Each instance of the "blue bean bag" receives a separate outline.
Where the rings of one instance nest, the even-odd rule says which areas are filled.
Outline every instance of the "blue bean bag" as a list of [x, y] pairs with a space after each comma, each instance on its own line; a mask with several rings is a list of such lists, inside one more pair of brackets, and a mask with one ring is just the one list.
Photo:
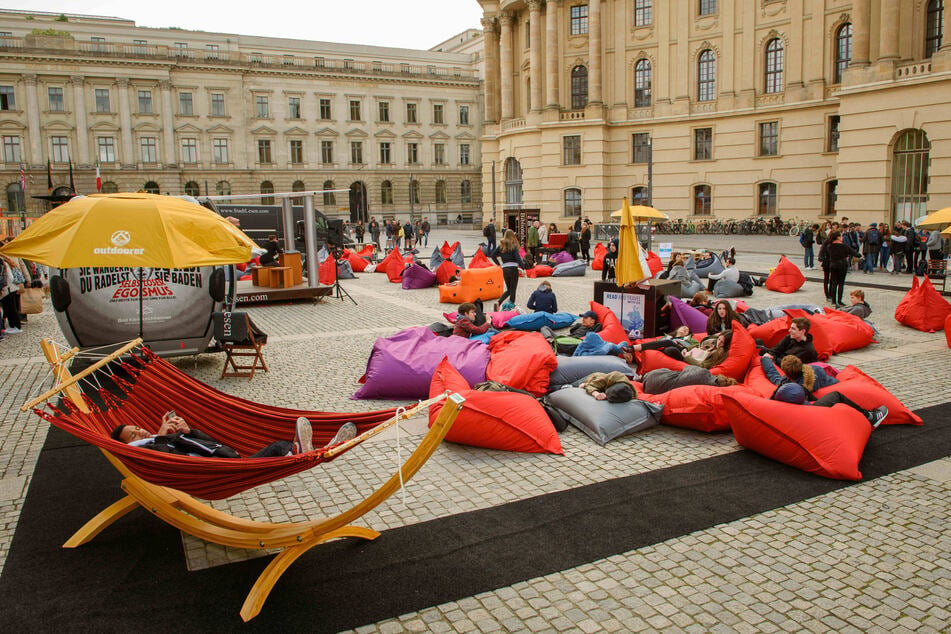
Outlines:
[[571, 276], [584, 276], [587, 268], [587, 265], [585, 261], [580, 259], [559, 264], [555, 266], [552, 273], [552, 277]]
[[491, 328], [484, 333], [477, 335], [473, 335], [469, 337], [469, 341], [477, 341], [487, 345], [489, 344], [491, 338], [499, 333], [499, 331]]
[[356, 278], [349, 260], [339, 260], [337, 263], [337, 269], [336, 273], [338, 279], [356, 279]]
[[557, 359], [558, 367], [551, 373], [549, 386], [552, 391], [566, 385], [570, 385], [594, 372], [608, 373], [614, 371], [618, 371], [628, 375], [634, 375], [634, 370], [624, 360], [616, 356], [607, 355], [585, 356], [578, 357], [558, 355]]
[[597, 400], [579, 387], [566, 387], [549, 394], [549, 403], [563, 415], [566, 420], [602, 446], [613, 439], [647, 429], [658, 424], [663, 406], [637, 399], [623, 403], [614, 403]]
[[572, 356], [577, 357], [584, 356], [607, 355], [619, 355], [624, 348], [628, 347], [624, 344], [617, 344], [604, 341], [600, 335], [596, 333], [588, 333], [574, 351]]
[[577, 320], [577, 316], [575, 314], [567, 312], [559, 312], [551, 315], [552, 323], [551, 328], [556, 330], [569, 327]]
[[546, 326], [551, 327], [552, 323], [551, 314], [546, 312], [537, 312], [529, 314], [519, 314], [512, 317], [507, 321], [506, 326], [515, 330], [530, 331], [538, 331], [541, 327]]

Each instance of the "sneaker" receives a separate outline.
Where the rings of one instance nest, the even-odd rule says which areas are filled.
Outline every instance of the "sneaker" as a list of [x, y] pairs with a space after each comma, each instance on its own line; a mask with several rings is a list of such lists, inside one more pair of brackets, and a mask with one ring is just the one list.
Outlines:
[[869, 420], [871, 425], [874, 430], [884, 421], [888, 414], [888, 408], [885, 406], [880, 406], [870, 412]]
[[327, 443], [327, 447], [333, 446], [351, 440], [357, 436], [357, 428], [355, 424], [351, 422], [348, 422], [342, 425], [334, 437]]
[[307, 418], [302, 416], [297, 419], [296, 423], [295, 446], [296, 453], [305, 453], [310, 452], [314, 449], [312, 440], [313, 432], [311, 423]]
[[17, 334], [22, 333], [22, 329], [18, 328], [11, 327], [6, 329], [5, 329], [4, 333], [7, 334]]

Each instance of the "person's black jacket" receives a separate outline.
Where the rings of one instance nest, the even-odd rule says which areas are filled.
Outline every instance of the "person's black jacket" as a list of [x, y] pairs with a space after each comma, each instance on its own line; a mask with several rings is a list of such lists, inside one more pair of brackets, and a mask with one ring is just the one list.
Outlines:
[[904, 234], [907, 239], [905, 246], [905, 252], [910, 254], [914, 252], [917, 246], [918, 241], [918, 237], [916, 232], [911, 226], [904, 231]]
[[267, 252], [259, 257], [259, 263], [264, 266], [277, 262], [277, 257], [281, 251], [279, 242], [275, 240], [269, 240], [266, 245]]
[[857, 256], [858, 252], [850, 246], [844, 243], [830, 243], [827, 248], [829, 261], [828, 269], [838, 271], [847, 270], [849, 266], [849, 258], [852, 256]]
[[188, 433], [176, 432], [171, 434], [154, 437], [154, 442], [143, 446], [145, 448], [157, 451], [179, 455], [196, 455], [221, 458], [238, 458], [239, 454], [232, 448], [217, 441], [199, 430], [192, 428]]
[[483, 236], [490, 240], [495, 240], [496, 236], [496, 229], [494, 223], [490, 223], [484, 227], [483, 232]]
[[596, 333], [602, 331], [602, 326], [599, 322], [590, 327], [586, 327], [581, 323], [579, 322], [572, 326], [569, 332], [569, 336], [579, 339], [583, 339], [589, 333]]
[[784, 356], [791, 355], [798, 357], [804, 363], [813, 363], [818, 361], [818, 355], [813, 343], [813, 336], [807, 332], [805, 340], [801, 342], [793, 340], [788, 334], [774, 347], [765, 349], [776, 361], [781, 361]]
[[518, 248], [510, 251], [502, 251], [501, 246], [495, 248], [494, 252], [490, 257], [495, 263], [499, 265], [506, 263], [516, 263], [521, 268], [526, 268], [525, 264], [520, 256]]
[[526, 305], [528, 308], [537, 312], [546, 312], [554, 314], [558, 312], [557, 303], [557, 299], [554, 293], [549, 286], [544, 285], [540, 285], [540, 287], [531, 294]]
[[829, 247], [831, 243], [827, 240], [821, 244], [818, 254], [818, 259], [819, 259], [821, 268], [825, 270], [829, 269], [830, 260]]
[[815, 239], [814, 233], [811, 227], [807, 227], [803, 232], [802, 245], [805, 249], [813, 246]]

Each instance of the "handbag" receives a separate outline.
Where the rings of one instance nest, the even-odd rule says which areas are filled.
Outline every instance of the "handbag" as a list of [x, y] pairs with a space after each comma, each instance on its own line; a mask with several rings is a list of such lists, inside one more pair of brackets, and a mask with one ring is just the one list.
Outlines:
[[20, 311], [25, 314], [29, 315], [34, 314], [40, 314], [43, 309], [43, 289], [39, 288], [26, 288], [20, 296]]

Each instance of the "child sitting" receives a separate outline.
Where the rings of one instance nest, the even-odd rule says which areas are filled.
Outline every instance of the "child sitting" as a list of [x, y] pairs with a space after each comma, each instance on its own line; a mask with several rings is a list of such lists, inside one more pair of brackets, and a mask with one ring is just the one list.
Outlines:
[[459, 306], [458, 317], [454, 325], [452, 334], [468, 338], [471, 336], [483, 334], [490, 328], [491, 322], [487, 321], [480, 326], [476, 326], [474, 322], [476, 318], [477, 312], [476, 305], [470, 302], [466, 302]]

